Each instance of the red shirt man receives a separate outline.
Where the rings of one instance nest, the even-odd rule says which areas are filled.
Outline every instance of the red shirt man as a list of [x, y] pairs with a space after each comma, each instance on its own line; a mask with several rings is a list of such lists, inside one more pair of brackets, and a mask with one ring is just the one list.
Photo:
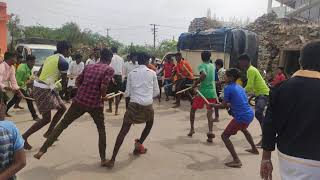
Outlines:
[[286, 80], [286, 77], [284, 73], [284, 69], [281, 67], [279, 67], [276, 75], [274, 79], [271, 84], [273, 86], [274, 86], [280, 83], [285, 80]]

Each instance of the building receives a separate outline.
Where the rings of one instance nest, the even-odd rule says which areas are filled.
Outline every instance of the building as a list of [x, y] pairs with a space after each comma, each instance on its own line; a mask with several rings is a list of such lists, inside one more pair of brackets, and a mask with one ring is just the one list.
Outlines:
[[283, 18], [285, 17], [298, 19], [298, 20], [314, 22], [319, 23], [320, 21], [320, 0], [275, 0], [279, 5], [273, 7], [273, 4], [277, 4], [272, 2], [274, 1], [272, 0], [268, 0], [268, 12], [275, 11], [273, 12], [277, 13], [278, 17]]
[[190, 24], [189, 28], [189, 32], [194, 32], [208, 30], [210, 28], [209, 23], [209, 21], [207, 17], [203, 17], [201, 18], [195, 18]]

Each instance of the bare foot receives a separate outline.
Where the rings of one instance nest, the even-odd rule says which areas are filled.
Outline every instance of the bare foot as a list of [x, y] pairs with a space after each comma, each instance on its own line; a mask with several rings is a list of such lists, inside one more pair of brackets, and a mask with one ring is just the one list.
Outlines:
[[32, 148], [32, 146], [27, 142], [29, 141], [25, 140], [24, 147], [25, 150], [31, 150]]
[[226, 163], [225, 164], [226, 166], [234, 168], [241, 168], [242, 164], [240, 160], [236, 161], [234, 161]]
[[14, 106], [14, 109], [24, 109], [24, 108], [18, 105], [19, 106]]
[[208, 133], [207, 136], [208, 140], [207, 138], [207, 142], [212, 143], [213, 142], [213, 138], [215, 138], [215, 134], [211, 133]]
[[115, 166], [114, 165], [115, 162], [111, 160], [107, 162], [104, 164], [104, 167], [108, 167], [106, 168], [111, 169]]
[[48, 138], [51, 133], [52, 132], [46, 132], [43, 136], [44, 138]]
[[40, 151], [38, 153], [34, 155], [34, 159], [35, 158], [39, 160], [41, 159], [41, 157], [46, 153], [44, 153]]
[[189, 134], [187, 135], [190, 137], [194, 136], [192, 135], [196, 133], [195, 132], [194, 130], [190, 130]]
[[112, 111], [113, 110], [109, 109], [105, 111], [108, 113], [112, 113]]
[[219, 117], [215, 118], [214, 117], [213, 122], [220, 122], [219, 118], [217, 118]]
[[7, 113], [6, 112], [6, 117], [12, 117], [12, 115], [11, 115]]
[[117, 110], [115, 113], [115, 117], [116, 116], [120, 115]]
[[101, 160], [101, 167], [106, 167], [106, 165], [108, 162], [108, 160]]
[[180, 104], [176, 104], [176, 105], [171, 108], [177, 108], [181, 106]]
[[248, 149], [244, 151], [251, 153], [252, 154], [258, 155], [259, 153], [260, 152], [256, 149]]

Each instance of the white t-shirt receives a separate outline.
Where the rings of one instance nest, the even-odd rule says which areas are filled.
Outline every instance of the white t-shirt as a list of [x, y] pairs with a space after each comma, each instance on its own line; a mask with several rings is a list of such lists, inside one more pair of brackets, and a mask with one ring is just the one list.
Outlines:
[[113, 54], [113, 57], [111, 62], [110, 65], [114, 70], [114, 74], [117, 75], [123, 75], [124, 66], [124, 62], [123, 58], [116, 54]]

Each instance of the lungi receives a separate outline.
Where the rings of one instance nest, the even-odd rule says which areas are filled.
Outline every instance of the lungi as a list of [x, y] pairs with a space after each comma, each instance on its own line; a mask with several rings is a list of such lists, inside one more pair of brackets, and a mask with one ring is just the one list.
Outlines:
[[37, 107], [41, 115], [42, 114], [51, 111], [51, 110], [61, 108], [59, 107], [63, 106], [63, 102], [60, 96], [55, 92], [50, 89], [45, 89], [38, 87], [33, 87], [32, 96], [35, 100]]
[[147, 106], [143, 106], [139, 104], [131, 102], [130, 102], [124, 116], [124, 122], [132, 124], [140, 124], [145, 123], [150, 121], [154, 121], [154, 110], [152, 105]]
[[281, 179], [284, 180], [320, 180], [320, 161], [310, 160], [299, 158], [294, 157], [286, 155], [280, 152], [279, 153], [279, 164]]

